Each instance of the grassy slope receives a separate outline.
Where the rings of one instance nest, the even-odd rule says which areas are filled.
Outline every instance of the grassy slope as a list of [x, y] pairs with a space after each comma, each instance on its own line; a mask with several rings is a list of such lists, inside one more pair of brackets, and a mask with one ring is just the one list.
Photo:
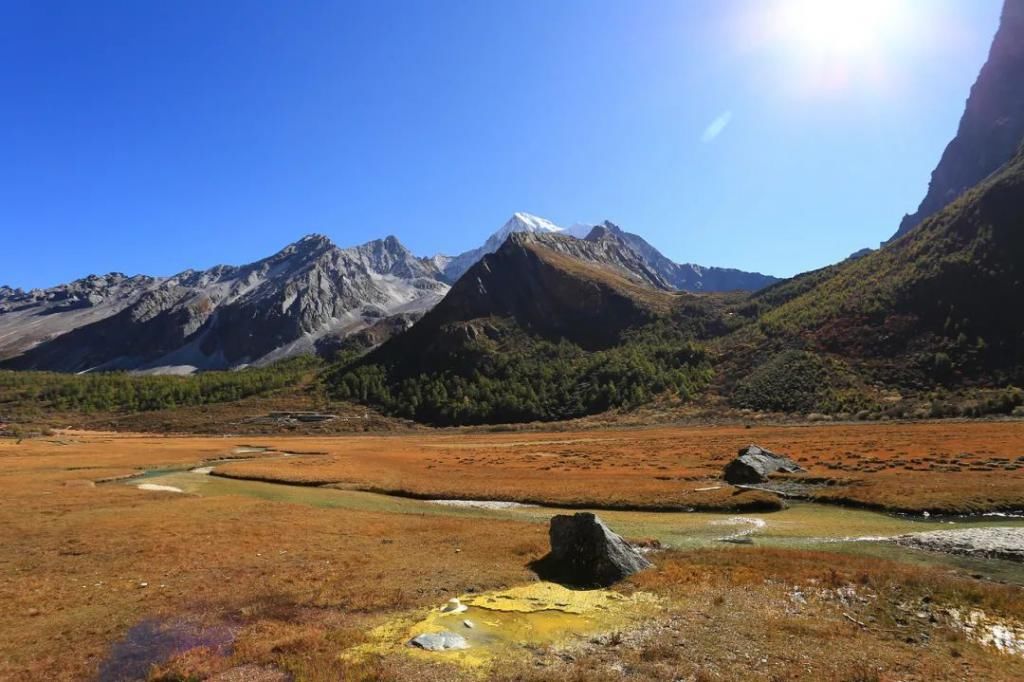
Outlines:
[[1021, 300], [1024, 259], [1024, 152], [1011, 164], [894, 244], [841, 267], [810, 290], [765, 313], [759, 323], [768, 336], [797, 337], [812, 348], [854, 357], [875, 354], [891, 357], [910, 356], [917, 360], [934, 360], [921, 355], [950, 352], [955, 368], [986, 370], [989, 377], [1008, 379], [1020, 377], [1021, 335], [1024, 330], [1024, 316], [1012, 302]]

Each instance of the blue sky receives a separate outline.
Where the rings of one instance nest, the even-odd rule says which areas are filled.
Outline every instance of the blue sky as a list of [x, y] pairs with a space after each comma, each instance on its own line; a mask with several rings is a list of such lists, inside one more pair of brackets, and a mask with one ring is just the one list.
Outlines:
[[518, 209], [565, 224], [608, 219], [641, 234], [673, 259], [790, 275], [835, 261], [888, 237], [924, 195], [930, 172], [953, 133], [998, 22], [999, 0], [899, 0], [900, 15], [853, 47], [824, 45], [860, 35], [841, 24], [853, 0], [836, 0], [836, 14], [797, 29], [767, 30], [793, 0], [580, 1], [384, 0], [341, 2], [105, 1], [0, 0], [0, 285], [47, 286], [95, 272], [162, 274], [264, 257], [306, 233], [322, 232], [344, 246], [393, 233], [418, 254], [455, 253], [478, 245]]

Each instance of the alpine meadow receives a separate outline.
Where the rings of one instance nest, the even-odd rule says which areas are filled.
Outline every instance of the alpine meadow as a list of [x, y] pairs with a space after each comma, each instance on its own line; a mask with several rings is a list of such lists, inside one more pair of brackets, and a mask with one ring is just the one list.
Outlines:
[[319, 682], [346, 680], [911, 682], [1024, 678], [1024, 0], [744, 0], [642, 3], [486, 1], [152, 4], [19, 2], [0, 3], [0, 52], [13, 67], [2, 75], [0, 237], [0, 681]]

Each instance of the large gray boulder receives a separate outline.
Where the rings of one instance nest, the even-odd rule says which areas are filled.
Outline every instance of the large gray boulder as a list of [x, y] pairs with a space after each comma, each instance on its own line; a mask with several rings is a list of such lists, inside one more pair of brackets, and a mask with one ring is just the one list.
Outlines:
[[727, 482], [733, 484], [753, 484], [766, 482], [771, 474], [779, 472], [792, 473], [806, 471], [792, 460], [782, 455], [777, 454], [753, 444], [739, 450], [737, 458], [732, 461], [725, 467], [724, 477]]
[[569, 584], [588, 587], [607, 586], [632, 574], [651, 566], [650, 562], [620, 536], [612, 531], [594, 513], [577, 513], [573, 515], [557, 515], [551, 519], [549, 531], [551, 551], [540, 564], [547, 577]]

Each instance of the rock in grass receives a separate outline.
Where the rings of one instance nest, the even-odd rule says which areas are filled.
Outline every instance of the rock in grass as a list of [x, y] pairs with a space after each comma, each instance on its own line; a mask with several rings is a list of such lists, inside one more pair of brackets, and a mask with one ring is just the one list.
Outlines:
[[464, 650], [470, 648], [464, 637], [455, 633], [447, 631], [437, 633], [430, 633], [422, 634], [414, 638], [410, 641], [410, 645], [428, 651]]
[[771, 474], [776, 472], [793, 473], [806, 471], [791, 459], [752, 444], [739, 450], [737, 458], [730, 462], [724, 469], [724, 479], [731, 484], [749, 484], [766, 482]]
[[612, 531], [594, 513], [577, 513], [573, 515], [557, 515], [551, 519], [549, 533], [551, 548], [550, 554], [538, 563], [545, 573], [553, 579], [577, 586], [607, 586], [632, 574], [651, 566], [650, 562], [620, 536]]

